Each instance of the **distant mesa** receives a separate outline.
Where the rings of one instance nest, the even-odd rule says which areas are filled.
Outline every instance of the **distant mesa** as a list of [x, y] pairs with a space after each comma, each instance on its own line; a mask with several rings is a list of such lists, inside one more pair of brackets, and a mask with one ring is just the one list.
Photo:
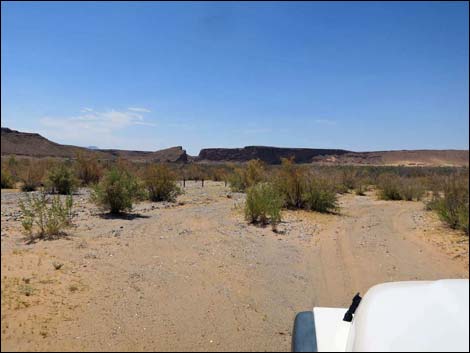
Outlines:
[[172, 147], [157, 151], [140, 151], [109, 149], [100, 149], [96, 146], [82, 147], [59, 144], [51, 141], [36, 133], [27, 133], [1, 127], [1, 156], [13, 155], [29, 157], [36, 157], [75, 158], [79, 153], [92, 154], [101, 159], [110, 160], [118, 158], [123, 158], [138, 162], [201, 163], [222, 163], [229, 162], [240, 163], [255, 159], [261, 160], [268, 164], [279, 164], [282, 158], [294, 158], [296, 163], [309, 163], [317, 165], [394, 165], [417, 166], [469, 166], [469, 150], [406, 150], [363, 152], [357, 152], [339, 149], [289, 148], [262, 146], [248, 146], [241, 148], [210, 148], [202, 149], [197, 157], [190, 157], [181, 146]]
[[282, 158], [293, 158], [298, 163], [311, 163], [314, 157], [335, 155], [336, 156], [351, 152], [346, 150], [336, 149], [321, 149], [299, 148], [286, 148], [262, 146], [248, 146], [241, 148], [210, 148], [201, 150], [198, 159], [202, 161], [234, 161], [241, 162], [253, 159], [258, 159], [270, 164], [280, 164]]
[[252, 159], [259, 159], [269, 164], [279, 164], [282, 158], [294, 158], [296, 163], [310, 163], [318, 165], [394, 165], [417, 166], [469, 166], [469, 150], [407, 150], [364, 152], [356, 152], [338, 149], [285, 148], [261, 146], [248, 146], [243, 148], [214, 148], [202, 149], [197, 159], [200, 162], [243, 162]]

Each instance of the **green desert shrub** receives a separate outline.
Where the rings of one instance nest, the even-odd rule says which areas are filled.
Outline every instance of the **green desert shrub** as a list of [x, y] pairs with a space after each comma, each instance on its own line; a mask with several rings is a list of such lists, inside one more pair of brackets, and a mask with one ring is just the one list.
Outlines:
[[174, 175], [168, 167], [164, 165], [153, 165], [147, 169], [144, 175], [144, 183], [146, 188], [148, 192], [149, 199], [152, 201], [175, 201], [176, 197], [181, 194], [181, 190], [178, 186]]
[[313, 211], [322, 212], [334, 212], [338, 210], [338, 205], [337, 196], [334, 185], [331, 185], [327, 180], [318, 178], [310, 178], [310, 180], [306, 183], [305, 190], [302, 195], [303, 204], [305, 209]]
[[72, 169], [62, 163], [55, 166], [47, 173], [46, 180], [46, 186], [50, 192], [55, 193], [66, 195], [73, 193], [76, 189], [78, 184], [78, 180], [76, 178]]
[[282, 196], [284, 200], [284, 206], [288, 208], [303, 208], [303, 194], [305, 187], [305, 176], [303, 170], [294, 164], [292, 159], [281, 158], [281, 167], [275, 179], [275, 184]]
[[14, 182], [13, 176], [11, 174], [7, 169], [1, 169], [1, 187], [2, 189], [7, 188], [13, 188], [15, 183]]
[[132, 210], [133, 203], [144, 198], [145, 195], [138, 179], [125, 169], [117, 167], [112, 167], [104, 176], [101, 181], [92, 188], [91, 199], [93, 202], [103, 209], [108, 211], [113, 214], [118, 214]]
[[72, 195], [67, 196], [63, 202], [58, 194], [54, 197], [50, 198], [44, 193], [30, 195], [26, 194], [25, 198], [20, 200], [19, 205], [22, 215], [22, 225], [25, 232], [30, 238], [50, 238], [61, 234], [65, 228], [71, 225], [73, 215], [72, 211], [73, 203]]
[[102, 169], [96, 157], [88, 157], [80, 153], [77, 157], [76, 166], [76, 172], [78, 177], [81, 181], [83, 185], [92, 185], [98, 183], [102, 175]]
[[281, 220], [281, 209], [283, 204], [283, 200], [277, 189], [270, 183], [266, 183], [262, 182], [254, 185], [247, 189], [245, 208], [245, 219], [251, 223], [259, 223], [264, 225], [270, 223], [274, 230], [278, 224]]
[[442, 193], [434, 190], [432, 200], [427, 204], [428, 208], [436, 211], [442, 220], [448, 224], [451, 228], [463, 230], [468, 236], [469, 228], [469, 187], [467, 178], [450, 177], [445, 180]]

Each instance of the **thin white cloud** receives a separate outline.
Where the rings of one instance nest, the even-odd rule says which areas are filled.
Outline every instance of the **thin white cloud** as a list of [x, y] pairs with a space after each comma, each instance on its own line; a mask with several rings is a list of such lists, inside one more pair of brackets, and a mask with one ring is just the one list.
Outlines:
[[80, 110], [82, 111], [80, 112], [85, 113], [93, 111], [93, 109], [85, 107]]
[[146, 108], [136, 107], [129, 107], [128, 110], [137, 112], [148, 113], [152, 111]]
[[145, 121], [142, 114], [135, 112], [111, 110], [101, 112], [95, 111], [87, 111], [83, 113], [82, 108], [82, 114], [70, 117], [43, 117], [40, 121], [43, 127], [43, 130], [48, 136], [55, 137], [65, 140], [75, 141], [82, 140], [94, 145], [101, 145], [101, 142], [113, 143], [116, 139], [115, 133], [121, 130], [134, 126], [157, 126], [153, 123]]

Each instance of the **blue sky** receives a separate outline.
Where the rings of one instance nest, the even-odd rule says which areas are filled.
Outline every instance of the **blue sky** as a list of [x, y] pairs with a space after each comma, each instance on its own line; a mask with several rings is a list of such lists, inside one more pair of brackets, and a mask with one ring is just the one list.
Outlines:
[[469, 11], [467, 2], [415, 3], [305, 3], [194, 3], [106, 2], [48, 3], [2, 2], [1, 23], [1, 109], [2, 125], [18, 130], [38, 132], [57, 142], [87, 146], [149, 150], [181, 145], [192, 155], [205, 147], [241, 147], [247, 145], [264, 145], [294, 147], [340, 148], [360, 151], [398, 149], [468, 149], [469, 129]]

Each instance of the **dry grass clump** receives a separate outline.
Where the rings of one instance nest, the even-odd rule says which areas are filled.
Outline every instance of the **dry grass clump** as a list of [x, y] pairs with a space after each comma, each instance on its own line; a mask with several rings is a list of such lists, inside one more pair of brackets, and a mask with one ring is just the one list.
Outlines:
[[83, 185], [92, 185], [98, 183], [103, 173], [102, 167], [100, 165], [97, 158], [92, 156], [88, 157], [83, 154], [78, 154], [77, 157], [75, 167], [78, 178], [80, 179]]
[[259, 160], [250, 160], [244, 168], [235, 168], [232, 174], [228, 177], [228, 181], [230, 185], [231, 190], [235, 192], [243, 192], [250, 187], [255, 185], [260, 182], [265, 181], [266, 177], [266, 167], [264, 163]]
[[3, 169], [2, 167], [1, 172], [1, 188], [4, 189], [13, 188], [15, 183], [12, 175], [7, 169]]
[[452, 176], [444, 179], [442, 186], [442, 193], [438, 190], [433, 191], [432, 199], [427, 204], [427, 208], [436, 211], [442, 220], [448, 224], [451, 228], [460, 229], [468, 235], [469, 233], [469, 190], [468, 179], [465, 177]]
[[408, 201], [417, 200], [421, 200], [425, 192], [423, 180], [419, 178], [401, 177], [395, 174], [387, 173], [379, 176], [377, 184], [379, 191], [378, 195], [380, 199], [387, 200], [404, 200]]
[[156, 202], [161, 201], [175, 201], [176, 197], [182, 193], [181, 189], [178, 187], [174, 173], [165, 165], [161, 164], [158, 164], [148, 167], [144, 174], [144, 183], [147, 190], [149, 199]]
[[23, 169], [20, 173], [19, 178], [21, 182], [21, 190], [26, 192], [35, 191], [38, 187], [42, 185], [42, 181], [45, 173], [45, 169], [39, 165], [34, 165], [30, 164]]

